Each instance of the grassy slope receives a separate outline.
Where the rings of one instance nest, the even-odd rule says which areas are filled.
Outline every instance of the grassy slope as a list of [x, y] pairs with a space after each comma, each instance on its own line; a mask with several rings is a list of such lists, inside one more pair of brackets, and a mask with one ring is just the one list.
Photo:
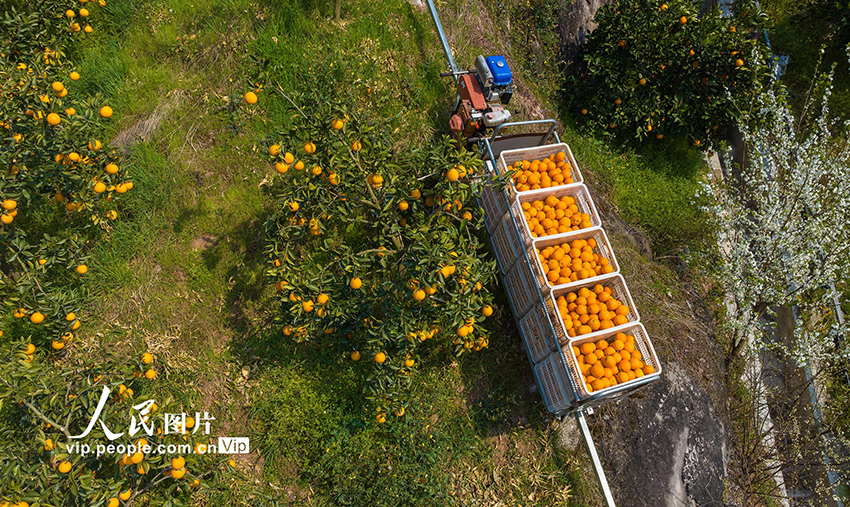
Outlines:
[[[259, 5], [243, 0], [216, 2], [207, 0], [140, 1], [112, 5], [111, 33], [98, 33], [83, 56], [84, 85], [111, 97], [124, 135], [129, 132], [143, 137], [129, 149], [130, 172], [137, 184], [110, 238], [95, 254], [87, 287], [97, 312], [85, 317], [101, 331], [114, 327], [130, 328], [135, 343], [155, 352], [173, 396], [188, 408], [214, 411], [221, 434], [250, 435], [263, 452], [240, 458], [237, 472], [200, 494], [203, 501], [238, 504], [257, 478], [273, 483], [272, 493], [283, 499], [309, 497], [319, 504], [345, 501], [385, 505], [464, 502], [464, 497], [501, 498], [513, 505], [534, 505], [572, 496], [574, 505], [594, 504], [576, 459], [556, 444], [537, 394], [527, 393], [533, 380], [514, 331], [493, 338], [489, 353], [426, 371], [415, 386], [422, 402], [403, 422], [381, 427], [360, 419], [360, 392], [341, 358], [331, 353], [298, 349], [269, 326], [270, 292], [263, 279], [262, 232], [266, 201], [258, 185], [270, 169], [256, 152], [257, 141], [287, 122], [287, 100], [266, 90], [258, 107], [231, 112], [226, 98], [243, 94], [253, 65], [247, 55], [266, 57], [271, 64], [268, 76], [304, 107], [302, 93], [314, 88], [333, 90], [317, 76], [331, 71], [364, 99], [358, 106], [383, 116], [401, 114], [400, 140], [426, 140], [443, 124], [450, 95], [445, 83], [436, 76], [443, 63], [428, 19], [400, 1], [344, 5], [344, 26], [328, 23], [328, 6], [309, 2]], [[502, 310], [496, 325], [512, 328], [511, 317]], [[139, 121], [162, 116], [155, 129]], [[374, 51], [358, 51], [364, 43]]]

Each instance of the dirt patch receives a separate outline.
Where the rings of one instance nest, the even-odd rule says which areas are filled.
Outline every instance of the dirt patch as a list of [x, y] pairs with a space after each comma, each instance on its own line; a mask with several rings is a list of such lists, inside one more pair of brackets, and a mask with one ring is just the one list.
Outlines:
[[174, 90], [166, 100], [157, 105], [153, 112], [118, 133], [111, 143], [115, 146], [120, 149], [125, 157], [129, 155], [129, 150], [132, 145], [140, 141], [148, 141], [161, 123], [171, 111], [178, 107], [182, 100], [182, 96], [179, 90]]
[[216, 245], [218, 243], [218, 239], [214, 236], [210, 235], [203, 235], [192, 239], [190, 243], [190, 246], [193, 251], [206, 250], [211, 247]]

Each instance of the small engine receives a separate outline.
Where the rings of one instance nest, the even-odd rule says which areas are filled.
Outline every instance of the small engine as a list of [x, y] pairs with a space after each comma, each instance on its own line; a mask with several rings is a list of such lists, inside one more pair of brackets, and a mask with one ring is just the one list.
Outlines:
[[486, 57], [479, 55], [475, 63], [475, 69], [458, 75], [458, 104], [449, 126], [456, 135], [463, 134], [466, 138], [478, 134], [484, 134], [487, 128], [493, 128], [508, 121], [511, 116], [510, 111], [504, 107], [508, 104], [513, 93], [511, 71], [503, 55]]

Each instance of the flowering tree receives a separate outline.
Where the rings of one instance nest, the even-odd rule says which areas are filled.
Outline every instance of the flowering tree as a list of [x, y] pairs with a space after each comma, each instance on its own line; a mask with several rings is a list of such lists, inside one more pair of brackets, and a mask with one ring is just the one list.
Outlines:
[[[733, 176], [725, 182], [713, 178], [710, 182], [717, 197], [712, 211], [717, 221], [719, 251], [722, 261], [722, 282], [732, 304], [728, 305], [727, 324], [733, 335], [733, 352], [740, 352], [771, 306], [797, 306], [801, 309], [798, 346], [793, 352], [801, 359], [834, 355], [833, 340], [823, 340], [824, 335], [836, 332], [834, 320], [821, 318], [831, 311], [836, 295], [829, 282], [840, 278], [847, 268], [850, 249], [850, 233], [846, 213], [850, 206], [850, 148], [845, 141], [833, 137], [827, 107], [829, 87], [822, 98], [821, 112], [808, 133], [799, 132], [788, 105], [771, 90], [760, 99], [761, 119], [756, 125], [742, 127], [743, 141], [750, 147], [751, 159], [747, 167], [735, 167]], [[758, 347], [768, 344], [758, 332], [752, 345]]]
[[749, 159], [732, 168], [725, 181], [714, 178], [709, 181], [716, 198], [711, 211], [716, 220], [720, 271], [718, 279], [727, 297], [723, 327], [730, 344], [729, 356], [742, 367], [744, 390], [734, 394], [731, 405], [738, 438], [733, 455], [732, 473], [746, 505], [763, 494], [785, 497], [784, 482], [823, 498], [832, 496], [836, 474], [849, 465], [844, 449], [850, 447], [846, 429], [840, 422], [848, 412], [847, 397], [822, 397], [837, 369], [845, 368], [850, 355], [841, 338], [848, 328], [834, 316], [839, 297], [833, 282], [840, 282], [850, 263], [850, 228], [845, 214], [850, 207], [850, 150], [845, 139], [833, 135], [836, 125], [829, 118], [828, 104], [832, 80], [831, 74], [820, 102], [820, 112], [807, 129], [794, 119], [789, 106], [771, 89], [758, 98], [758, 119], [741, 128]]

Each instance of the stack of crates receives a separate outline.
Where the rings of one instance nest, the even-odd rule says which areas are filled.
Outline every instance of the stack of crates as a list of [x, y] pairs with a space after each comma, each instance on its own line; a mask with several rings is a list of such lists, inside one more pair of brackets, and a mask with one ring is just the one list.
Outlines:
[[[657, 356], [636, 309], [597, 211], [568, 144], [556, 144], [503, 151], [494, 167], [490, 160], [485, 162], [489, 175], [479, 198], [493, 251], [497, 258], [504, 284], [530, 360], [548, 410], [554, 413], [562, 412], [580, 403], [623, 394], [658, 377], [662, 371]], [[654, 367], [654, 373], [645, 376], [638, 382], [631, 380], [595, 391], [586, 385], [581, 370], [582, 366], [572, 350], [584, 343], [612, 339], [619, 333], [634, 336], [634, 348], [640, 352], [643, 363]], [[596, 329], [582, 335], [567, 329], [555, 301], [562, 295], [598, 285], [606, 286], [613, 296], [629, 309], [624, 322], [605, 329]], [[547, 279], [537, 251], [548, 247], [572, 242], [578, 239], [592, 241], [593, 253], [606, 260], [606, 273], [588, 273], [588, 277], [554, 285]], [[579, 211], [589, 216], [589, 227], [538, 237], [530, 229], [523, 212], [524, 203], [543, 201], [550, 196], [560, 198], [570, 195]], [[516, 162], [541, 160], [562, 153], [571, 170], [571, 183], [530, 190], [518, 190], [510, 177], [502, 190], [493, 175], [506, 176]]]

